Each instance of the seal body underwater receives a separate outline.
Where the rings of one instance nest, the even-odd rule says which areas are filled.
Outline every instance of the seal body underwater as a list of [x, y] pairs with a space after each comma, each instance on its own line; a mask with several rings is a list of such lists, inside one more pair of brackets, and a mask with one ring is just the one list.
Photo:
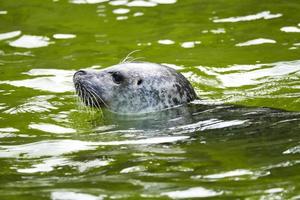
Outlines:
[[189, 82], [184, 76], [173, 69], [163, 65], [153, 63], [137, 62], [131, 63], [123, 63], [106, 68], [102, 70], [80, 70], [75, 73], [73, 77], [73, 80], [77, 94], [80, 98], [87, 106], [99, 108], [104, 107], [113, 112], [126, 114], [154, 112], [190, 102], [197, 98], [197, 96], [193, 88]]

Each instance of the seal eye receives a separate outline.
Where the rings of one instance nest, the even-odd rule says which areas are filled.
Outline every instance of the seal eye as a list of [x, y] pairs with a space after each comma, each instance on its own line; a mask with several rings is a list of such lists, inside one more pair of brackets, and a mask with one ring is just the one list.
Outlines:
[[116, 84], [120, 84], [124, 79], [124, 78], [120, 72], [114, 72], [110, 73], [112, 74], [112, 79]]

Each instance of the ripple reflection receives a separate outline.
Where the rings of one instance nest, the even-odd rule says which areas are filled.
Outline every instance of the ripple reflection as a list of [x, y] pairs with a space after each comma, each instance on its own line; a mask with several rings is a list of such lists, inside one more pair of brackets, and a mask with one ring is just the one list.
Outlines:
[[232, 17], [220, 19], [214, 19], [213, 22], [218, 23], [231, 22], [235, 23], [233, 22], [249, 21], [263, 19], [267, 19], [265, 20], [271, 19], [278, 18], [282, 16], [283, 15], [279, 13], [277, 14], [271, 14], [271, 12], [269, 11], [265, 11], [255, 14], [244, 16]]

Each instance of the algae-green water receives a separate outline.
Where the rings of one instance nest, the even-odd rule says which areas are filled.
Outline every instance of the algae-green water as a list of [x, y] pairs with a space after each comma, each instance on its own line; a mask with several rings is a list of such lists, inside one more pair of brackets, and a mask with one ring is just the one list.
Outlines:
[[[64, 200], [137, 199], [240, 199], [255, 200], [300, 199], [300, 57], [300, 5], [298, 0], [263, 0], [231, 1], [215, 0], [30, 0], [0, 0], [0, 200], [30, 200], [41, 199]], [[126, 57], [128, 61], [145, 61], [167, 65], [179, 71], [192, 83], [200, 99], [189, 104], [160, 112], [134, 116], [117, 115], [106, 111], [94, 111], [81, 106], [74, 94], [72, 75], [76, 70], [89, 68], [100, 69], [119, 63]]]

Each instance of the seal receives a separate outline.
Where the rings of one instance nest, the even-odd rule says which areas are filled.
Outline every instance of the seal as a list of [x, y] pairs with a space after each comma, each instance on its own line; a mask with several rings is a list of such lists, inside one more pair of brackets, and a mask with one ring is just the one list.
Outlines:
[[80, 70], [75, 73], [73, 77], [76, 93], [80, 98], [84, 104], [90, 107], [100, 108], [105, 107], [111, 112], [127, 114], [136, 113], [145, 113], [158, 111], [190, 102], [197, 98], [197, 96], [189, 81], [181, 74], [169, 67], [162, 65], [153, 63], [141, 62], [132, 62], [128, 63], [123, 63], [100, 70]]

